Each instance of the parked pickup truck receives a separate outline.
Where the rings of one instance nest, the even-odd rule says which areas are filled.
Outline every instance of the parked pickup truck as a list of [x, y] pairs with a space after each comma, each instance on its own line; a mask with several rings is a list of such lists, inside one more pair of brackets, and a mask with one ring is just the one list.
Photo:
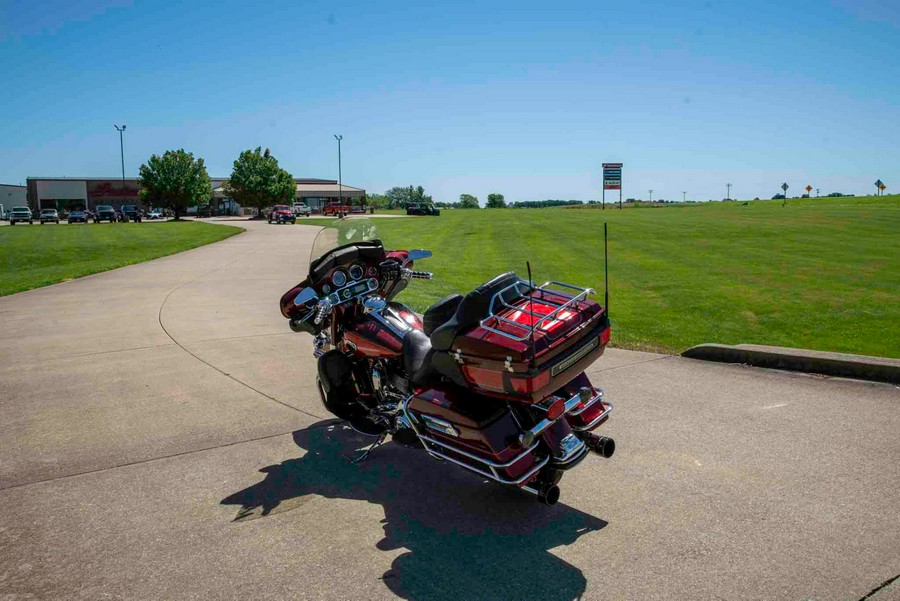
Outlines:
[[14, 225], [18, 222], [26, 222], [33, 223], [33, 215], [31, 209], [27, 207], [23, 207], [14, 207], [10, 212], [10, 225]]
[[303, 202], [295, 202], [292, 208], [293, 214], [296, 216], [302, 216], [309, 217], [311, 212], [310, 208]]
[[346, 215], [350, 213], [350, 206], [346, 204], [342, 204], [339, 202], [334, 202], [324, 206], [322, 213], [326, 216], [341, 216]]
[[115, 223], [118, 219], [116, 210], [111, 205], [97, 205], [94, 220], [96, 224], [107, 220], [111, 223]]

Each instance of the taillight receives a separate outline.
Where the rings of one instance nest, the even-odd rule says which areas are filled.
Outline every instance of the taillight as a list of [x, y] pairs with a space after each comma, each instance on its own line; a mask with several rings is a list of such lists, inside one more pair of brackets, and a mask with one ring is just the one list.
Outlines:
[[561, 416], [565, 411], [565, 407], [566, 401], [562, 398], [556, 397], [556, 399], [550, 406], [547, 410], [547, 418], [550, 420], [555, 420]]
[[600, 338], [601, 338], [601, 345], [604, 346], [609, 342], [611, 335], [611, 329], [612, 328], [608, 327], [602, 330]]

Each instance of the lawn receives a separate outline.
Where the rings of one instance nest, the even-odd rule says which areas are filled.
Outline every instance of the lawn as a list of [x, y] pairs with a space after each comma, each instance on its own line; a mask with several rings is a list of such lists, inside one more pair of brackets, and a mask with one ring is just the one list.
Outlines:
[[51, 225], [21, 225], [0, 227], [0, 296], [7, 295], [172, 254], [221, 240], [245, 230], [241, 228], [186, 221], [185, 222]]
[[417, 268], [436, 272], [434, 281], [416, 281], [399, 297], [420, 311], [446, 294], [469, 290], [493, 276], [511, 269], [524, 275], [526, 260], [530, 260], [536, 281], [557, 280], [595, 287], [602, 300], [603, 278], [602, 229], [605, 220], [609, 225], [611, 314], [614, 346], [676, 353], [701, 342], [768, 344], [900, 358], [900, 196], [791, 200], [783, 208], [780, 201], [722, 203], [619, 210], [594, 208], [566, 209], [447, 210], [439, 217], [373, 220], [388, 247], [432, 249], [434, 257], [418, 263]]

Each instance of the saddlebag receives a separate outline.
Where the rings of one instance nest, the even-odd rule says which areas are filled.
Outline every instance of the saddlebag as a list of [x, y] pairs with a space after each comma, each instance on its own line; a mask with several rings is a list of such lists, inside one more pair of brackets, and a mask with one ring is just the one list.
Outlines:
[[406, 417], [429, 453], [438, 458], [453, 462], [489, 478], [506, 484], [521, 485], [528, 483], [547, 462], [548, 458], [537, 458], [534, 453], [537, 443], [525, 448], [517, 440], [521, 430], [507, 404], [466, 390], [451, 387], [446, 390], [428, 388], [417, 392], [405, 406]]

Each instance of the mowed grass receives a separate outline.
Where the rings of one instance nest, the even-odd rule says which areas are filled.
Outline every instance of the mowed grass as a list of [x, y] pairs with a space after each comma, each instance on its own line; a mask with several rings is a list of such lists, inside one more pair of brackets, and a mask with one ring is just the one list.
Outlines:
[[900, 357], [900, 196], [884, 197], [789, 200], [785, 208], [780, 201], [726, 203], [618, 210], [610, 209], [447, 210], [439, 217], [373, 220], [387, 247], [432, 249], [434, 256], [415, 265], [436, 273], [434, 281], [415, 280], [399, 298], [420, 311], [444, 295], [469, 290], [499, 273], [512, 270], [524, 276], [528, 259], [537, 281], [558, 280], [596, 288], [601, 300], [603, 288], [603, 222], [609, 222], [609, 272], [614, 346], [676, 353], [698, 343], [753, 343], [893, 357]]
[[186, 221], [183, 222], [51, 225], [21, 225], [0, 227], [0, 296], [11, 294], [165, 256], [221, 240], [242, 232], [242, 228]]

